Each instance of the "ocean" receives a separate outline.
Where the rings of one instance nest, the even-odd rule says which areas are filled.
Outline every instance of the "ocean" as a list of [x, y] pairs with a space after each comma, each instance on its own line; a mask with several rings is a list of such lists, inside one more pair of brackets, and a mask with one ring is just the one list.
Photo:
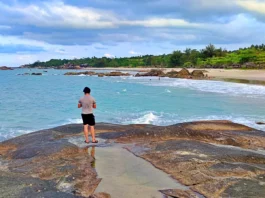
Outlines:
[[[218, 81], [194, 80], [161, 78], [160, 80], [155, 77], [150, 78], [122, 77], [105, 77], [101, 78], [94, 76], [64, 76], [65, 70], [55, 70], [51, 69], [44, 73], [43, 70], [31, 69], [16, 69], [11, 71], [0, 71], [0, 141], [38, 130], [45, 129], [61, 125], [75, 123], [81, 123], [81, 111], [77, 107], [79, 98], [83, 95], [82, 91], [85, 86], [92, 88], [92, 95], [96, 98], [98, 108], [94, 111], [97, 122], [102, 122], [122, 124], [149, 124], [165, 126], [178, 123], [202, 120], [229, 120], [265, 131], [265, 126], [255, 124], [258, 120], [265, 122], [265, 86], [233, 83]], [[17, 74], [37, 72], [42, 72], [44, 76], [22, 76]]]

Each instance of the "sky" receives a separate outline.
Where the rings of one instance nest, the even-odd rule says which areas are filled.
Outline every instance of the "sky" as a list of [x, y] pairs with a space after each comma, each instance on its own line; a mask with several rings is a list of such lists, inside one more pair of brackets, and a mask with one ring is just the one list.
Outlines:
[[39, 61], [45, 61], [55, 58], [61, 59], [65, 58], [70, 59], [86, 57], [125, 57], [149, 54], [157, 55], [170, 53], [175, 50], [183, 50], [189, 48], [201, 49], [210, 43], [230, 50], [255, 44], [265, 43], [265, 0], [7, 0], [0, 0], [0, 66], [18, 66]]

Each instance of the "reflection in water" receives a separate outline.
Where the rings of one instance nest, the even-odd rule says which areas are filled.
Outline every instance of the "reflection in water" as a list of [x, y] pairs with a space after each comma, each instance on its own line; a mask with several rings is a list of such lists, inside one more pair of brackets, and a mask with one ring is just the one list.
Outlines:
[[157, 169], [149, 163], [142, 159], [137, 157], [133, 154], [123, 148], [123, 146], [116, 145], [111, 147], [97, 147], [97, 152], [96, 156], [97, 164], [96, 170], [99, 178], [102, 178], [102, 180], [97, 188], [95, 192], [97, 193], [102, 192], [108, 192], [112, 198], [120, 198], [124, 197], [129, 198], [162, 198], [160, 197], [166, 198], [168, 197], [162, 195], [158, 190], [171, 189], [179, 189], [184, 190], [189, 189], [185, 186], [183, 186], [171, 178], [165, 173]]
[[95, 153], [95, 146], [91, 146], [93, 147], [88, 147], [88, 153], [90, 153], [90, 156], [94, 158], [92, 159], [94, 159], [91, 163], [92, 168], [96, 168], [96, 164]]

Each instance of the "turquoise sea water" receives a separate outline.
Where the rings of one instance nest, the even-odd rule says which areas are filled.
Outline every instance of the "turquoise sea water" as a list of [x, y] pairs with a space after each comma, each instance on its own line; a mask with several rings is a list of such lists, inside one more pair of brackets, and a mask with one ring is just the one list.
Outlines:
[[167, 125], [190, 121], [226, 119], [247, 125], [258, 129], [265, 130], [265, 126], [260, 126], [255, 124], [256, 121], [265, 121], [265, 86], [251, 85], [214, 81], [203, 81], [179, 79], [172, 79], [162, 78], [159, 82], [158, 78], [113, 77], [106, 77], [102, 78], [85, 76], [64, 76], [65, 70], [50, 70], [42, 76], [20, 76], [16, 75], [28, 72], [42, 72], [42, 70], [17, 69], [12, 71], [0, 71], [0, 141], [37, 130], [48, 128], [64, 124], [75, 123], [81, 123], [80, 109], [77, 109], [77, 101], [83, 95], [82, 91], [85, 86], [89, 86], [92, 90], [92, 95], [96, 98], [97, 102], [98, 108], [95, 112], [96, 122], [104, 122], [124, 124], [135, 123], [141, 123], [159, 125]]

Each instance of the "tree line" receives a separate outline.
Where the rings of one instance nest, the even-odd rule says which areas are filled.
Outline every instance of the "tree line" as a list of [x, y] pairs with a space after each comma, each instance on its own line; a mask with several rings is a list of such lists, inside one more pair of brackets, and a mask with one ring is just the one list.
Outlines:
[[42, 62], [38, 61], [32, 64], [25, 65], [25, 67], [50, 67], [57, 68], [62, 67], [66, 65], [71, 65], [85, 67], [198, 67], [196, 68], [213, 67], [228, 68], [236, 65], [238, 67], [244, 66], [244, 64], [249, 63], [260, 66], [265, 67], [265, 45], [254, 45], [245, 48], [241, 48], [237, 50], [231, 51], [221, 48], [217, 48], [212, 44], [208, 44], [205, 48], [200, 50], [188, 48], [183, 51], [177, 50], [170, 54], [156, 55], [147, 55], [130, 57], [116, 58], [118, 57], [113, 58], [103, 57], [102, 58], [92, 57], [83, 58], [70, 60], [71, 59], [52, 59], [46, 62]]

